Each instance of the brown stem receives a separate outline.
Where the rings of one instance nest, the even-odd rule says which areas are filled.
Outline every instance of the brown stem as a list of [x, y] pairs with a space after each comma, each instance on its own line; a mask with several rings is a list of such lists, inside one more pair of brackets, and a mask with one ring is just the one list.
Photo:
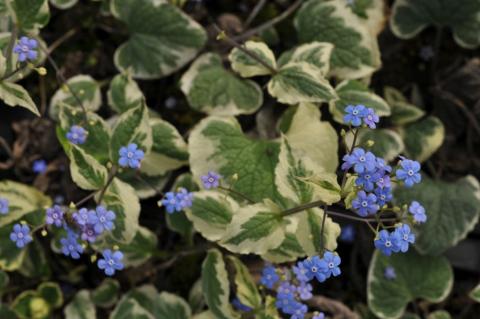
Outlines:
[[248, 28], [253, 21], [261, 10], [265, 5], [267, 1], [268, 0], [260, 0], [256, 5], [246, 20], [244, 26], [244, 28]]

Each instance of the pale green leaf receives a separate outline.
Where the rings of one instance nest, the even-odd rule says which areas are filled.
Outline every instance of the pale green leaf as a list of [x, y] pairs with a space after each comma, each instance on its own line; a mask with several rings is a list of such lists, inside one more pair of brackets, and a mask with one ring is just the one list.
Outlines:
[[38, 319], [46, 319], [50, 316], [51, 309], [48, 304], [44, 299], [40, 297], [36, 291], [32, 290], [26, 290], [17, 296], [13, 302], [10, 307], [20, 319], [29, 319], [33, 318]]
[[48, 0], [7, 0], [5, 3], [15, 23], [19, 29], [26, 33], [38, 33], [40, 28], [44, 27], [48, 23], [50, 16], [49, 8], [48, 4]]
[[203, 295], [202, 284], [201, 278], [194, 283], [195, 284], [191, 287], [188, 298], [188, 302], [192, 311], [193, 314], [198, 313], [202, 311], [205, 307], [206, 303]]
[[206, 302], [210, 311], [215, 319], [230, 319], [241, 318], [238, 314], [234, 312], [230, 302], [230, 290], [228, 276], [223, 258], [221, 252], [216, 249], [209, 250], [205, 259], [202, 265], [202, 288]]
[[[374, 142], [373, 146], [370, 147], [370, 151], [377, 156], [384, 158], [387, 162], [393, 160], [404, 151], [405, 146], [401, 136], [395, 131], [388, 129], [377, 129], [373, 130], [367, 129], [361, 129], [359, 133], [358, 141], [358, 145], [362, 146], [367, 145], [368, 140]], [[347, 140], [347, 144], [351, 140], [352, 136]]]
[[297, 104], [303, 102], [327, 102], [337, 98], [335, 91], [326, 78], [322, 74], [322, 70], [307, 62], [291, 62], [281, 67], [268, 83], [268, 92], [280, 102], [286, 104]]
[[99, 161], [92, 156], [88, 154], [82, 149], [76, 145], [72, 144], [68, 145], [62, 143], [65, 151], [70, 160], [70, 171], [72, 178], [76, 185], [85, 190], [97, 190], [105, 186], [108, 178], [108, 171]]
[[[412, 249], [407, 253], [400, 253], [387, 257], [376, 251], [371, 261], [368, 276], [368, 301], [369, 307], [377, 317], [391, 319], [400, 318], [404, 312], [408, 303], [417, 299], [423, 299], [433, 303], [438, 303], [445, 299], [450, 292], [453, 284], [453, 271], [447, 259], [443, 257], [421, 256]], [[396, 279], [388, 279], [384, 277], [385, 268], [389, 266], [395, 268]]]
[[148, 311], [140, 305], [137, 301], [133, 299], [128, 298], [120, 301], [116, 306], [112, 313], [110, 314], [109, 319], [133, 319], [131, 318], [140, 319], [155, 319], [155, 317]]
[[253, 113], [263, 104], [263, 94], [260, 86], [253, 81], [239, 78], [234, 74], [230, 72], [223, 67], [221, 58], [218, 54], [206, 53], [196, 59], [187, 72], [185, 72], [180, 81], [181, 90], [185, 94], [190, 105], [193, 109], [210, 114], [224, 116]]
[[469, 295], [470, 297], [471, 298], [477, 302], [480, 303], [480, 284], [478, 284], [470, 293]]
[[441, 120], [434, 116], [429, 116], [419, 121], [402, 127], [398, 131], [403, 138], [405, 146], [405, 153], [408, 157], [423, 163], [438, 150], [443, 143], [445, 136], [445, 129]]
[[59, 9], [65, 10], [70, 8], [74, 6], [78, 1], [79, 0], [50, 0], [50, 3], [55, 7]]
[[105, 308], [108, 308], [112, 306], [116, 303], [119, 291], [120, 291], [120, 285], [118, 281], [110, 278], [106, 278], [102, 283], [91, 292], [91, 301], [97, 306]]
[[235, 269], [235, 273], [236, 295], [239, 300], [242, 304], [247, 306], [253, 309], [259, 309], [262, 305], [262, 299], [258, 290], [255, 282], [246, 265], [243, 264], [241, 260], [233, 256], [229, 256], [229, 259], [233, 265]]
[[293, 62], [306, 62], [315, 66], [320, 70], [322, 75], [327, 75], [330, 69], [330, 60], [332, 52], [334, 47], [331, 43], [325, 42], [319, 42], [315, 41], [297, 47], [291, 50], [286, 52], [281, 55], [278, 61], [279, 66], [282, 66], [288, 63]]
[[[281, 263], [294, 261], [301, 257], [307, 256], [299, 242], [295, 234], [289, 231], [287, 226], [287, 231], [284, 239], [280, 246], [274, 249], [269, 250], [268, 252], [262, 255], [262, 258], [273, 263]], [[297, 230], [295, 228], [293, 231]]]
[[427, 319], [451, 319], [451, 317], [449, 313], [447, 311], [443, 310], [438, 310], [431, 313], [427, 316]]
[[330, 66], [330, 75], [345, 79], [356, 79], [368, 76], [380, 67], [381, 63], [380, 58], [380, 54], [376, 37], [370, 29], [366, 19], [363, 19], [354, 14], [344, 1], [337, 0], [333, 1], [313, 0], [309, 0], [304, 3], [297, 13], [294, 21], [298, 36], [301, 42], [308, 43], [314, 41], [333, 43], [334, 47], [331, 57]]
[[196, 22], [179, 9], [163, 0], [111, 0], [111, 11], [115, 17], [122, 21], [127, 25], [130, 35], [130, 39], [115, 51], [114, 62], [118, 69], [123, 70], [130, 69], [134, 78], [147, 79], [154, 79], [166, 76], [178, 70], [190, 61], [204, 45], [207, 39], [205, 30]]
[[31, 98], [28, 92], [20, 85], [13, 83], [4, 81], [0, 81], [0, 99], [7, 105], [12, 106], [10, 107], [20, 106], [27, 109], [36, 115], [40, 117], [40, 114], [37, 107]]
[[[243, 77], [250, 77], [262, 75], [269, 75], [273, 72], [261, 63], [243, 51], [237, 48], [234, 48], [229, 55], [229, 60], [230, 60], [232, 69]], [[276, 70], [276, 62], [274, 54], [266, 44], [262, 42], [248, 41], [242, 46], [247, 50], [270, 67], [272, 69]]]
[[446, 27], [452, 30], [455, 41], [462, 47], [472, 49], [477, 47], [480, 43], [480, 2], [477, 0], [455, 1], [431, 0], [413, 1], [415, 0], [397, 0], [394, 5], [390, 25], [392, 30], [395, 35], [403, 39], [409, 39], [414, 37], [427, 27], [431, 25], [441, 28]]
[[143, 94], [135, 80], [133, 80], [131, 76], [128, 72], [124, 72], [115, 76], [110, 83], [109, 89], [107, 93], [108, 101], [109, 106], [115, 111], [119, 113], [122, 113], [139, 104], [144, 97]]
[[65, 307], [64, 311], [65, 319], [96, 319], [97, 316], [95, 307], [91, 300], [90, 296], [90, 292], [86, 290], [80, 290], [75, 296], [71, 302]]
[[422, 182], [411, 188], [398, 188], [395, 192], [395, 199], [397, 204], [410, 204], [411, 201], [417, 201], [425, 207], [427, 218], [427, 222], [417, 227], [417, 237], [415, 245], [416, 249], [423, 254], [434, 255], [439, 255], [466, 237], [469, 232], [473, 229], [478, 220], [480, 212], [480, 186], [477, 180], [472, 176], [467, 176], [452, 183], [434, 180], [422, 175]]
[[62, 306], [64, 300], [62, 291], [60, 287], [57, 283], [53, 282], [44, 282], [38, 286], [37, 291], [38, 295], [44, 299], [49, 305], [52, 308], [58, 308]]

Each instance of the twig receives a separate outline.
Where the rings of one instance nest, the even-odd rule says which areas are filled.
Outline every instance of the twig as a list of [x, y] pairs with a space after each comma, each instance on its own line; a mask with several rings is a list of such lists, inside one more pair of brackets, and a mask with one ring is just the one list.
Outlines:
[[257, 16], [264, 6], [266, 4], [267, 0], [260, 0], [256, 5], [246, 20], [244, 24], [244, 29], [248, 28], [253, 21]]
[[247, 49], [239, 43], [234, 40], [231, 38], [222, 30], [214, 23], [213, 25], [219, 34], [225, 35], [221, 38], [230, 44], [232, 46], [239, 49], [241, 51], [246, 54], [269, 70], [272, 74], [276, 74], [277, 70], [266, 62], [254, 52]]
[[231, 40], [238, 41], [243, 41], [243, 40], [248, 38], [273, 26], [282, 21], [288, 17], [301, 5], [302, 1], [303, 0], [297, 0], [286, 10], [280, 15], [271, 20], [268, 21], [261, 25], [251, 29], [247, 31], [242, 34], [235, 37]]
[[97, 202], [100, 203], [101, 203], [107, 189], [113, 181], [116, 175], [117, 171], [117, 166], [115, 165], [113, 165], [110, 171], [109, 177], [105, 186], [101, 189]]
[[242, 198], [252, 204], [256, 202], [254, 201], [243, 194], [230, 188], [226, 188], [221, 186], [218, 187], [219, 190], [223, 190], [227, 192], [229, 192]]
[[334, 315], [333, 318], [352, 319], [360, 319], [360, 316], [354, 312], [348, 307], [340, 301], [335, 300], [322, 296], [314, 295], [307, 303], [311, 306], [321, 310], [326, 311]]
[[13, 158], [13, 153], [11, 148], [4, 138], [0, 136], [0, 145], [4, 148], [7, 153], [9, 157]]
[[48, 48], [47, 50], [48, 54], [50, 54], [55, 50], [62, 44], [77, 33], [78, 29], [76, 28], [75, 28], [68, 31], [63, 35], [52, 43]]

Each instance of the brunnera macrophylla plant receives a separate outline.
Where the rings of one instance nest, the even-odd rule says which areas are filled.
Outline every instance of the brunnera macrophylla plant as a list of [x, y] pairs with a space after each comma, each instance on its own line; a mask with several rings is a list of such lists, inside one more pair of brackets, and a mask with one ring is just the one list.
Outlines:
[[[84, 73], [65, 80], [53, 56], [58, 44], [47, 46], [39, 31], [49, 22], [49, 3], [45, 0], [5, 0], [5, 8], [11, 28], [0, 36], [0, 99], [9, 106], [20, 106], [56, 122], [56, 135], [68, 160], [68, 170], [75, 185], [89, 194], [74, 203], [55, 196], [54, 200], [33, 187], [12, 181], [0, 181], [0, 269], [29, 276], [49, 277], [44, 243], [65, 262], [84, 263], [87, 256], [107, 278], [95, 290], [78, 290], [63, 309], [66, 318], [96, 318], [96, 308], [112, 309], [110, 318], [201, 318], [318, 319], [336, 315], [311, 303], [321, 284], [341, 276], [345, 263], [337, 250], [338, 236], [348, 237], [337, 221], [359, 223], [371, 232], [371, 246], [375, 251], [368, 270], [368, 309], [380, 318], [401, 318], [408, 304], [419, 297], [435, 304], [445, 299], [453, 284], [452, 266], [441, 254], [466, 236], [480, 216], [480, 185], [471, 175], [452, 183], [432, 179], [421, 172], [421, 165], [441, 146], [446, 132], [441, 121], [410, 102], [401, 92], [387, 87], [383, 97], [371, 91], [364, 80], [381, 67], [377, 37], [383, 26], [385, 3], [379, 0], [365, 1], [324, 0], [294, 1], [289, 10], [300, 43], [283, 52], [275, 52], [266, 42], [248, 40], [241, 43], [214, 24], [218, 39], [233, 47], [226, 58], [218, 52], [202, 51], [207, 40], [206, 29], [167, 0], [113, 0], [102, 8], [123, 26], [129, 35], [111, 57], [119, 73], [107, 81], [106, 101], [113, 116], [105, 119], [97, 113], [102, 105], [102, 84]], [[140, 266], [148, 260], [172, 255], [173, 264], [184, 252], [174, 253], [157, 250], [158, 234], [140, 224], [141, 200], [154, 197], [170, 231], [176, 232], [194, 246], [194, 233], [208, 241], [198, 283], [192, 288], [191, 295], [200, 295], [201, 305], [196, 308], [182, 298], [149, 285], [134, 288], [119, 297], [120, 282], [109, 277], [121, 276], [124, 269]], [[191, 108], [206, 115], [184, 136], [150, 107], [136, 80], [158, 79], [177, 73], [180, 90]], [[63, 305], [63, 293], [58, 283], [46, 282], [17, 296], [7, 310], [22, 318], [46, 318]], [[261, 113], [266, 96], [286, 106], [269, 138], [258, 138], [243, 129], [235, 116]], [[47, 71], [56, 73], [59, 89], [51, 96], [48, 110], [39, 110], [27, 90], [16, 82], [33, 72], [45, 77]], [[431, 20], [410, 27], [408, 16], [422, 6], [412, 1], [397, 1], [391, 23], [397, 36], [412, 37]], [[241, 255], [254, 255], [265, 262], [260, 278], [255, 279]], [[39, 177], [48, 175], [55, 164], [36, 157], [31, 164], [31, 172]], [[467, 48], [479, 42], [471, 37], [459, 37], [456, 20], [441, 23], [454, 29], [455, 40]], [[52, 5], [62, 9], [74, 6], [76, 1], [51, 0]], [[342, 128], [339, 133], [323, 114], [328, 113]], [[429, 0], [429, 11], [445, 5]], [[172, 179], [179, 168], [190, 171]], [[149, 18], [146, 26], [138, 17]], [[465, 13], [472, 24], [473, 15]]]

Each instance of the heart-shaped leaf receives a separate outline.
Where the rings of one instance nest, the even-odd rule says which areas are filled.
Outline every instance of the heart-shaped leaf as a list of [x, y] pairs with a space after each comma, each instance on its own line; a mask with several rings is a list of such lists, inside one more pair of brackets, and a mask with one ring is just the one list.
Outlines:
[[247, 50], [257, 58], [261, 60], [271, 68], [268, 68], [256, 59], [237, 48], [234, 48], [229, 55], [229, 59], [231, 62], [232, 69], [243, 77], [249, 77], [261, 75], [268, 75], [272, 73], [272, 69], [276, 70], [276, 61], [273, 53], [264, 42], [247, 41], [244, 45], [245, 49]]
[[410, 124], [400, 128], [399, 132], [404, 141], [405, 147], [405, 154], [409, 157], [423, 163], [425, 161], [438, 150], [443, 143], [445, 136], [445, 129], [441, 120], [434, 116], [429, 116], [419, 121]]
[[97, 318], [95, 305], [91, 302], [90, 291], [83, 289], [78, 292], [74, 297], [72, 301], [65, 307], [64, 311], [65, 319], [93, 319]]
[[48, 0], [6, 0], [5, 3], [15, 22], [19, 29], [26, 33], [38, 33], [39, 29], [45, 26], [48, 22], [50, 17], [50, 13], [48, 4]]

